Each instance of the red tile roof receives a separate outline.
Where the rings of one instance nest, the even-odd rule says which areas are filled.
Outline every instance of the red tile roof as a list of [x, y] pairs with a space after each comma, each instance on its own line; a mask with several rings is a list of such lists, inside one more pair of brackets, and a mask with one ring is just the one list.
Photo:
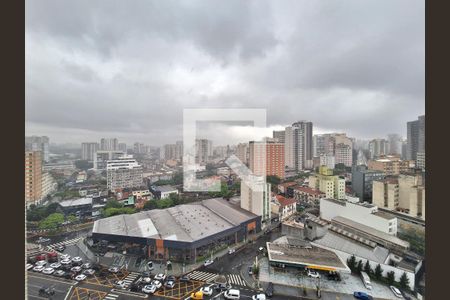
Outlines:
[[281, 195], [277, 195], [276, 198], [278, 202], [279, 202], [281, 207], [285, 206], [290, 205], [297, 202], [296, 201], [296, 200], [292, 198], [286, 198]]
[[326, 194], [318, 190], [313, 189], [309, 187], [298, 187], [294, 189], [310, 194], [315, 195], [323, 195]]

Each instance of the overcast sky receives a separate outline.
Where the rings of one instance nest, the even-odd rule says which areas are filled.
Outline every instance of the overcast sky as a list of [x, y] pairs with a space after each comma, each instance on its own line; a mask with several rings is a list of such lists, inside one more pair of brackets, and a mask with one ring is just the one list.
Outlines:
[[299, 120], [308, 120], [314, 122], [314, 133], [341, 131], [358, 138], [384, 137], [389, 133], [406, 134], [406, 122], [415, 119], [425, 111], [424, 84], [425, 47], [424, 0], [326, 1], [229, 1], [167, 1], [42, 1], [26, 1], [26, 134], [49, 135], [51, 142], [70, 142], [97, 141], [101, 137], [116, 137], [127, 143], [139, 141], [152, 145], [174, 142], [182, 137], [182, 108], [266, 108], [268, 129], [253, 130], [234, 128], [219, 133], [221, 144], [246, 139], [250, 134], [263, 135]]

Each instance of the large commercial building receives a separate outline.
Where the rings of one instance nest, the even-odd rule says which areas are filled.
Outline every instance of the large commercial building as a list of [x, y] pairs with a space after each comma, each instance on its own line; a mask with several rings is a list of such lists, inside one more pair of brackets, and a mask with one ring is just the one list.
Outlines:
[[49, 162], [49, 138], [46, 136], [29, 136], [25, 137], [25, 150], [28, 151], [41, 151], [42, 155], [41, 154], [41, 159], [45, 162]]
[[165, 209], [156, 209], [128, 215], [120, 215], [102, 219], [95, 221], [92, 232], [93, 240], [102, 240], [139, 245], [145, 252], [150, 259], [162, 259], [181, 262], [194, 263], [198, 257], [209, 257], [215, 249], [226, 247], [245, 240], [251, 235], [261, 230], [261, 217], [244, 210], [223, 199], [215, 198], [189, 204], [180, 205]]
[[352, 171], [352, 189], [356, 195], [362, 200], [360, 201], [365, 201], [372, 202], [372, 190], [373, 184], [372, 184], [374, 180], [379, 180], [384, 179], [385, 175], [383, 171], [372, 170], [368, 170], [365, 166], [361, 165], [356, 167]]
[[416, 160], [418, 152], [425, 153], [425, 116], [423, 115], [418, 117], [418, 120], [407, 122], [407, 145], [406, 154], [408, 160]]
[[31, 204], [37, 204], [41, 201], [42, 197], [42, 151], [25, 151], [25, 200], [27, 207]]
[[374, 160], [368, 160], [368, 170], [374, 170], [381, 171], [385, 173], [385, 175], [398, 175], [401, 173], [407, 172], [410, 168], [410, 161], [406, 160], [401, 160], [399, 156], [387, 155]]
[[320, 217], [325, 220], [331, 221], [336, 217], [343, 217], [353, 221], [365, 224], [365, 225], [383, 232], [395, 236], [397, 233], [397, 218], [382, 212], [379, 212], [377, 206], [366, 203], [354, 203], [333, 199], [323, 198], [325, 199], [320, 199]]
[[95, 152], [93, 164], [93, 168], [97, 170], [106, 170], [107, 162], [107, 161], [116, 159], [125, 155], [125, 153], [121, 151], [101, 150]]
[[260, 185], [261, 190], [254, 189], [250, 186], [246, 184], [244, 180], [241, 181], [241, 189], [240, 187], [241, 199], [240, 204], [241, 208], [261, 217], [261, 221], [264, 223], [269, 222], [271, 218], [270, 196], [271, 190], [271, 184], [265, 183], [263, 177], [259, 177], [255, 183]]
[[138, 163], [130, 154], [126, 156], [120, 157], [117, 159], [107, 161], [107, 186], [109, 190], [113, 191], [117, 189], [139, 187], [143, 185], [143, 168]]
[[341, 178], [337, 175], [333, 175], [333, 170], [329, 169], [325, 166], [319, 166], [319, 174], [311, 175], [309, 178], [309, 188], [325, 193], [326, 197], [329, 198], [341, 199], [345, 199], [345, 179]]
[[93, 161], [94, 159], [95, 154], [99, 149], [99, 144], [97, 143], [91, 143], [85, 142], [87, 143], [82, 143], [81, 148], [82, 151], [81, 156], [83, 160]]
[[313, 126], [312, 122], [303, 121], [299, 121], [286, 128], [285, 131], [284, 141], [285, 147], [285, 163], [288, 168], [299, 170], [309, 169], [313, 167], [313, 143], [312, 138]]
[[285, 153], [284, 144], [282, 143], [268, 141], [262, 142], [258, 142], [251, 141], [249, 144], [249, 168], [255, 175], [260, 176], [268, 176], [273, 175], [283, 179], [285, 176], [285, 159], [284, 157]]

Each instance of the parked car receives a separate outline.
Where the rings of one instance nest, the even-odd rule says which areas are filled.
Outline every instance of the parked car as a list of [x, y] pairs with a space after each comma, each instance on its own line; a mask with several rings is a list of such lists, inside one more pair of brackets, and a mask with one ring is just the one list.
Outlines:
[[373, 300], [373, 297], [364, 292], [354, 292], [353, 295], [355, 298], [363, 300]]
[[179, 280], [181, 281], [179, 282], [189, 282], [190, 279], [188, 275], [182, 275]]
[[47, 261], [51, 263], [56, 262], [58, 262], [58, 256], [57, 252], [53, 251], [54, 252], [48, 252], [46, 256], [47, 256]]
[[260, 293], [252, 296], [252, 300], [266, 300], [266, 295], [262, 293]]
[[54, 288], [50, 287], [41, 287], [38, 292], [39, 296], [47, 298], [54, 295], [55, 293]]
[[50, 263], [50, 267], [56, 269], [58, 269], [62, 266], [61, 263], [56, 262], [51, 264]]
[[257, 249], [261, 252], [264, 251], [264, 247], [259, 247], [259, 249]]
[[157, 289], [156, 286], [152, 285], [146, 285], [142, 288], [142, 292], [148, 294], [153, 294], [156, 290]]
[[82, 258], [80, 257], [73, 257], [72, 259], [72, 263], [75, 264], [82, 264]]
[[50, 267], [46, 267], [48, 268], [44, 268], [42, 271], [43, 274], [45, 274], [49, 275], [54, 273], [55, 271], [56, 270]]
[[52, 274], [55, 276], [59, 277], [63, 277], [66, 273], [65, 271], [61, 270], [57, 270]]
[[29, 263], [26, 265], [26, 270], [30, 270], [33, 269], [33, 265]]
[[175, 281], [171, 280], [168, 280], [167, 282], [166, 280], [165, 287], [169, 288], [173, 288], [175, 285]]
[[253, 274], [253, 268], [254, 267], [250, 266], [248, 268], [248, 274], [251, 275]]
[[335, 271], [329, 271], [327, 275], [327, 277], [329, 280], [340, 281], [341, 281], [341, 277], [339, 273]]
[[46, 255], [42, 253], [37, 255], [36, 254], [35, 259], [37, 261], [41, 261], [46, 260]]
[[162, 273], [158, 273], [160, 274], [155, 275], [154, 279], [160, 281], [164, 281], [166, 277], [166, 275]]
[[150, 282], [152, 281], [151, 277], [142, 277], [142, 282], [146, 284], [152, 283]]
[[114, 287], [120, 289], [127, 289], [129, 285], [127, 285], [129, 284], [121, 280], [120, 281], [116, 281], [114, 284]]
[[68, 254], [64, 254], [60, 255], [60, 257], [61, 260], [67, 259], [71, 259], [71, 256]]
[[71, 260], [69, 259], [64, 259], [60, 261], [60, 264], [63, 265], [70, 265], [71, 264]]
[[228, 254], [232, 254], [235, 253], [236, 249], [234, 248], [232, 248], [228, 250]]
[[208, 266], [214, 263], [214, 260], [208, 260], [210, 259], [206, 260], [204, 263], [204, 266]]
[[320, 274], [318, 272], [309, 270], [308, 269], [307, 276], [314, 278], [320, 278]]
[[153, 262], [151, 261], [150, 260], [147, 264], [148, 270], [150, 271], [154, 269]]
[[170, 281], [176, 281], [176, 277], [174, 275], [170, 275], [166, 277], [168, 278], [165, 280]]
[[67, 247], [63, 244], [56, 246], [55, 249], [56, 250], [60, 252], [64, 251], [66, 248]]
[[404, 297], [403, 297], [401, 292], [398, 288], [394, 286], [390, 286], [390, 288], [394, 295], [399, 298], [404, 299]]
[[158, 289], [162, 287], [162, 285], [161, 281], [157, 280], [153, 280], [155, 281], [152, 281], [151, 285], [153, 285], [157, 288], [155, 289]]
[[236, 289], [230, 289], [224, 292], [226, 293], [222, 294], [224, 295], [225, 299], [240, 299], [240, 291]]
[[271, 282], [269, 282], [268, 286], [265, 292], [265, 293], [267, 297], [271, 297], [273, 296], [273, 292], [274, 288], [273, 287], [273, 283]]
[[81, 272], [81, 270], [82, 270], [80, 266], [75, 266], [70, 269], [72, 271], [70, 272], [77, 273]]
[[80, 281], [81, 281], [85, 280], [87, 276], [83, 274], [80, 274], [76, 276], [75, 279], [75, 280]]
[[39, 260], [41, 261], [37, 261], [35, 265], [36, 266], [44, 266], [48, 263], [44, 260]]
[[119, 267], [113, 266], [115, 267], [111, 267], [107, 270], [111, 273], [118, 273], [119, 269]]
[[203, 297], [203, 293], [200, 291], [196, 291], [198, 292], [191, 293], [190, 298], [191, 299], [196, 300], [200, 300], [204, 299]]
[[34, 267], [33, 270], [33, 271], [38, 272], [42, 272], [45, 267], [41, 265], [38, 265]]
[[91, 269], [92, 268], [92, 264], [90, 263], [85, 263], [80, 266], [84, 269]]
[[142, 277], [151, 277], [151, 273], [146, 271], [142, 272]]
[[205, 286], [207, 287], [202, 287], [200, 290], [204, 295], [211, 296], [213, 292], [213, 289], [209, 286]]
[[95, 274], [95, 270], [91, 269], [86, 269], [81, 273], [88, 276], [91, 276]]

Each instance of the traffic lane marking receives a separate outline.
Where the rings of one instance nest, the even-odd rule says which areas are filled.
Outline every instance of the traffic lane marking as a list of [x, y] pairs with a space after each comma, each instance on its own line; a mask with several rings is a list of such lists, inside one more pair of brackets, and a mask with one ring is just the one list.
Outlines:
[[[35, 285], [28, 283], [28, 286], [39, 289], [42, 288], [42, 285]], [[67, 291], [65, 290], [59, 290], [55, 288], [54, 287], [54, 291], [56, 292], [60, 292], [62, 293]]]
[[32, 298], [41, 299], [48, 300], [48, 298], [44, 298], [40, 296], [32, 295], [27, 295], [28, 298]]
[[29, 274], [26, 276], [32, 277], [30, 278], [35, 278], [44, 280], [56, 282], [62, 284], [72, 285], [76, 284], [76, 282], [70, 281], [62, 281], [54, 279], [55, 278], [41, 276], [37, 276], [33, 274]]

